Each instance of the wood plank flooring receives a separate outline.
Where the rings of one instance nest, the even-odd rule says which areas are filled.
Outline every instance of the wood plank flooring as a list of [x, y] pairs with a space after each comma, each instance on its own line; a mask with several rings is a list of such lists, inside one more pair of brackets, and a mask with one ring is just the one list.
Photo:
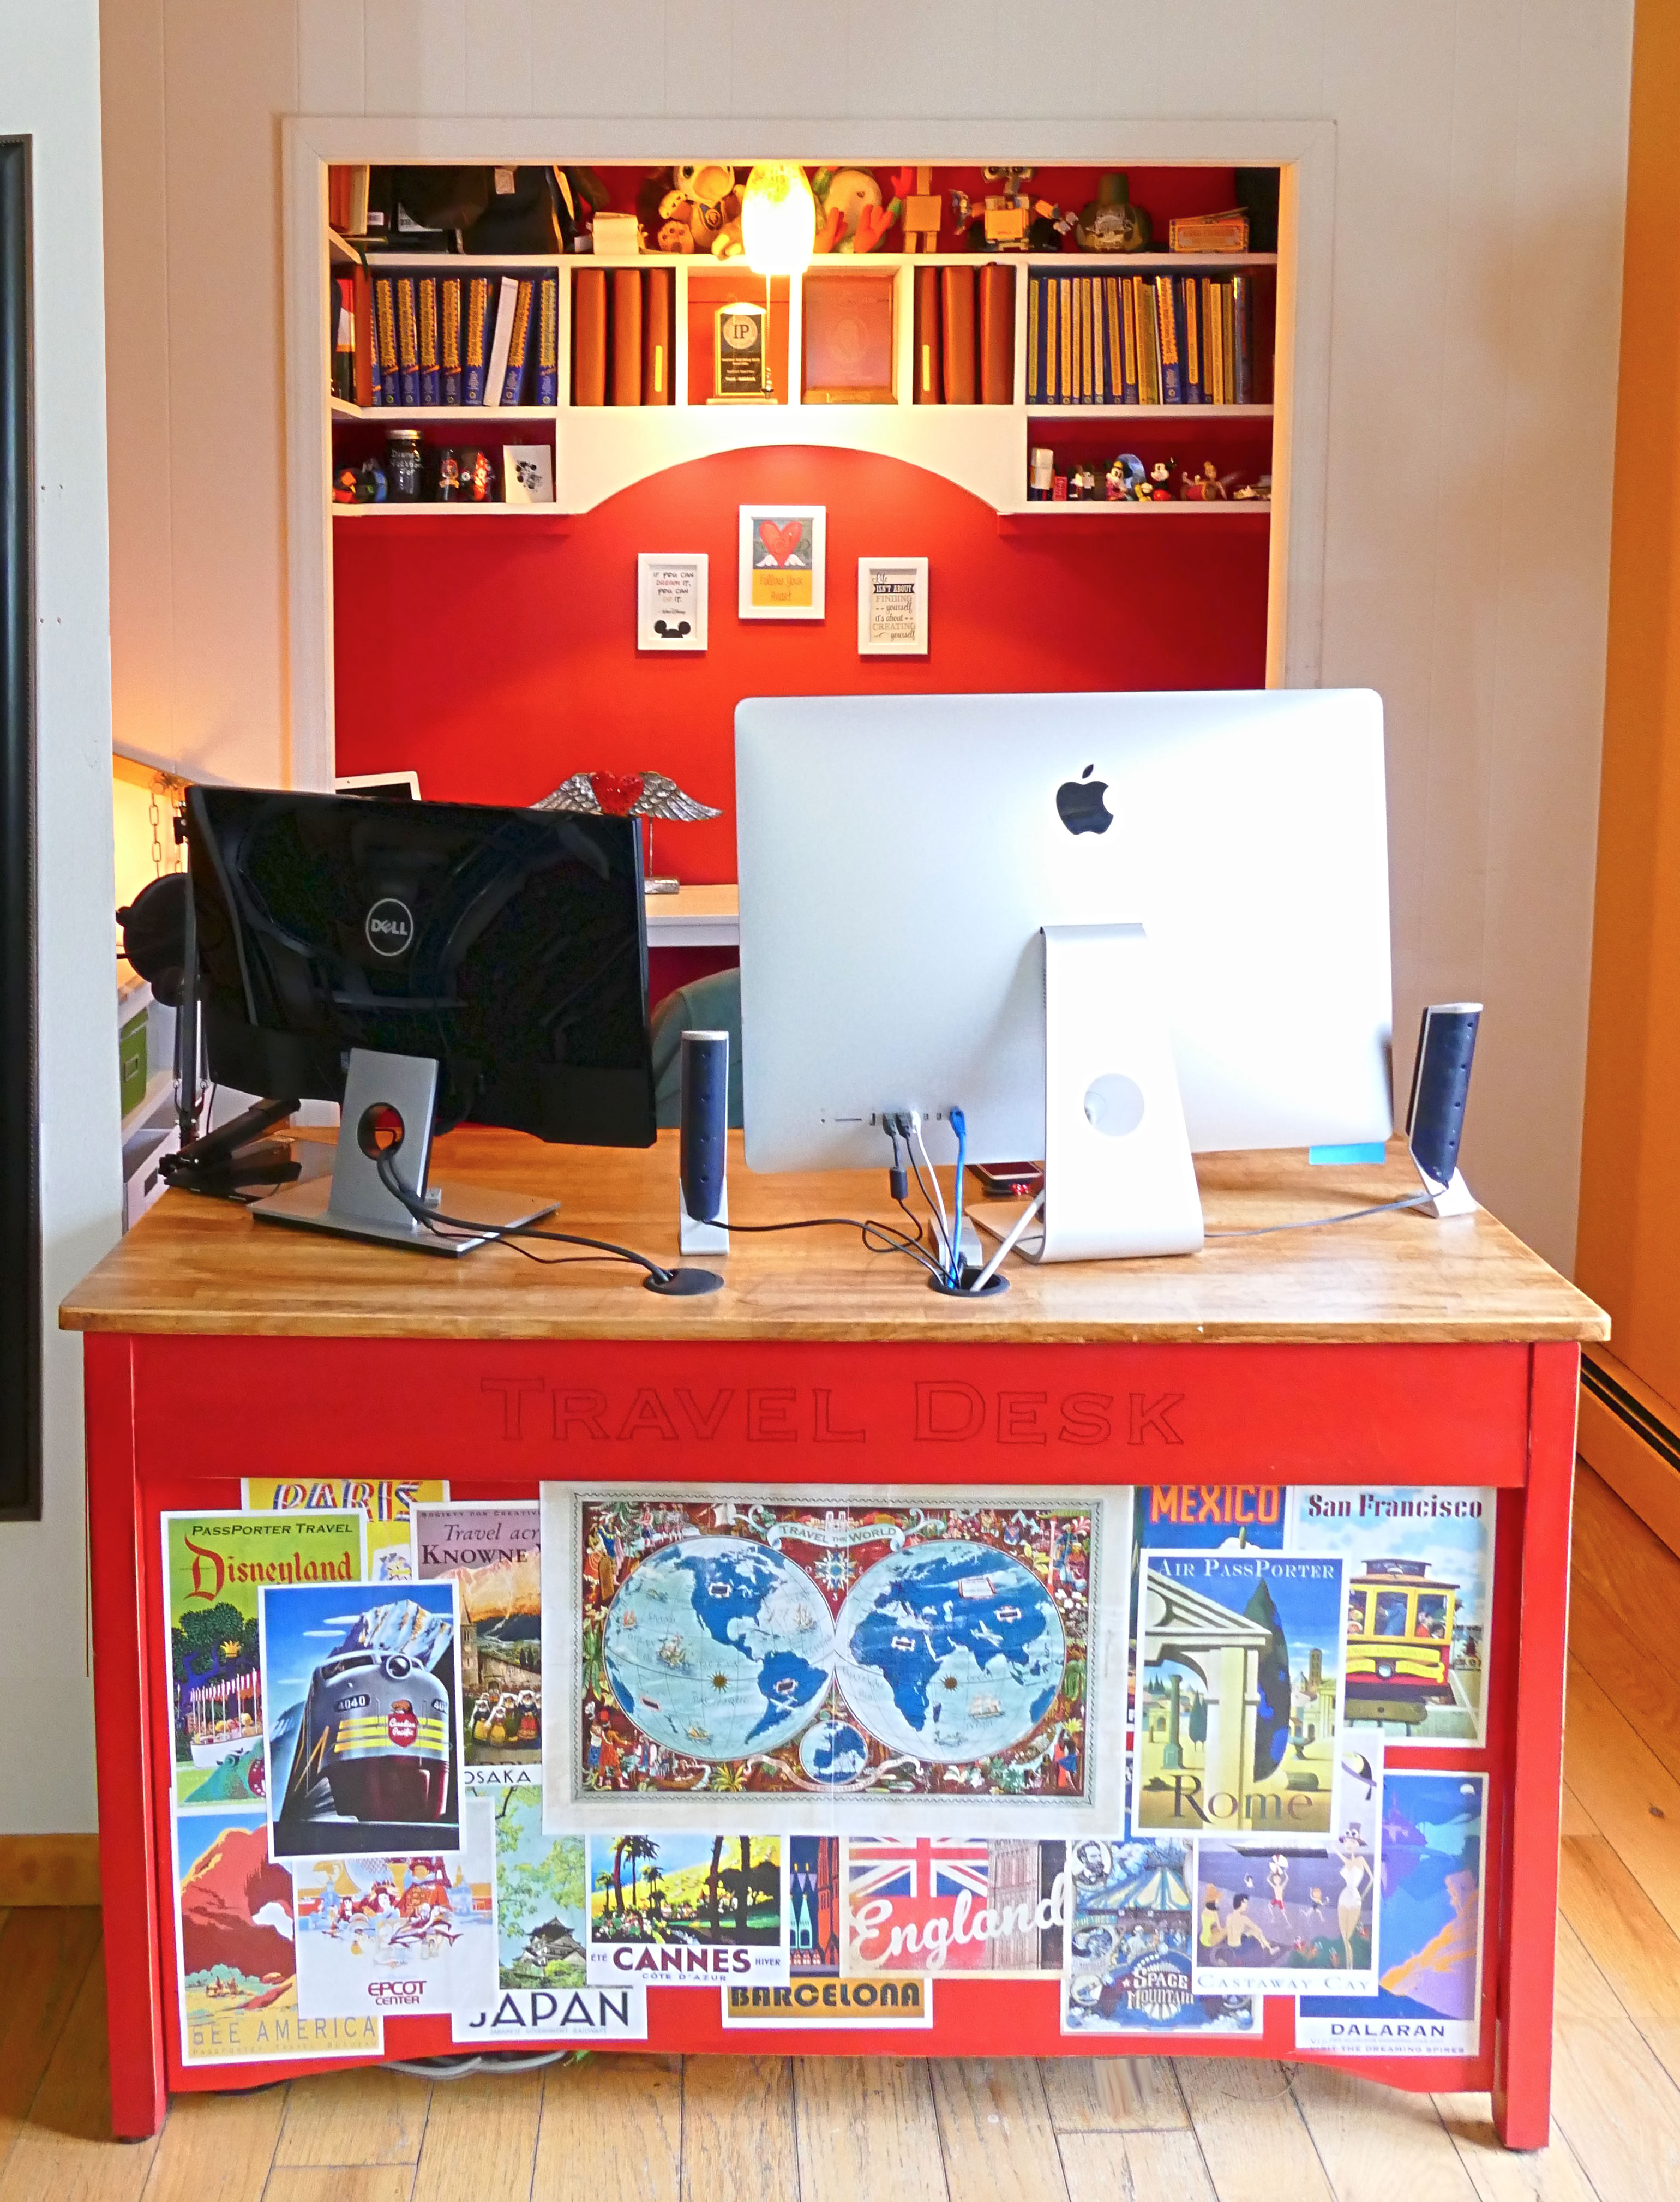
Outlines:
[[580, 2067], [435, 2084], [387, 2072], [333, 2075], [242, 2096], [179, 2098], [156, 2141], [115, 2145], [107, 2128], [103, 1983], [97, 1911], [36, 1909], [0, 1912], [0, 2202], [1652, 2202], [1680, 2193], [1680, 1562], [1584, 1467], [1577, 1495], [1552, 2146], [1536, 2156], [1509, 2156], [1494, 2143], [1485, 2098], [1406, 2096], [1323, 2068], [1205, 2060], [987, 2060], [596, 2058]]

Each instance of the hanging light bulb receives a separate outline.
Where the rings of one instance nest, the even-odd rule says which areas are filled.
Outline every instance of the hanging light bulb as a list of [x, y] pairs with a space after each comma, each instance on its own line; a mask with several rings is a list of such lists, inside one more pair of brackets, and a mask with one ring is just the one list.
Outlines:
[[768, 279], [773, 276], [793, 277], [804, 274], [811, 258], [816, 229], [816, 205], [803, 168], [793, 162], [757, 162], [752, 168], [742, 197], [742, 238], [746, 259], [754, 273]]

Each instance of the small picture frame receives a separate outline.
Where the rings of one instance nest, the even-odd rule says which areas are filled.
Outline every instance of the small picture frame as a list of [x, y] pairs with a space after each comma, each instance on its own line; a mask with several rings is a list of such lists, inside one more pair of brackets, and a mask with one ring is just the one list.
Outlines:
[[508, 504], [551, 505], [555, 502], [553, 450], [548, 445], [507, 445], [502, 446], [504, 502]]
[[740, 507], [739, 571], [739, 615], [741, 619], [821, 620], [825, 616], [826, 507], [793, 502]]
[[669, 554], [641, 553], [638, 558], [637, 612], [637, 650], [660, 654], [705, 651], [708, 646], [709, 556], [704, 553]]
[[928, 648], [928, 561], [927, 557], [861, 556], [858, 562], [858, 651], [860, 655], [926, 655]]

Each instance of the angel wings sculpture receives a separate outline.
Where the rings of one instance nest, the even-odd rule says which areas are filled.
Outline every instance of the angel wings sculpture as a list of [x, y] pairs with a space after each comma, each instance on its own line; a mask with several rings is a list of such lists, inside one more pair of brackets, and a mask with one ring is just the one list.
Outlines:
[[602, 772], [576, 772], [533, 807], [541, 810], [637, 817], [688, 822], [720, 816], [722, 811], [687, 795], [671, 777], [651, 769], [622, 775]]

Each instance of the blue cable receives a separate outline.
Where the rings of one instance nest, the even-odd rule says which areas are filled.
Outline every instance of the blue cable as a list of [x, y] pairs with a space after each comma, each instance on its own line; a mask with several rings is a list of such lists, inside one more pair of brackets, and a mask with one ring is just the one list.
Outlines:
[[964, 1183], [965, 1169], [966, 1129], [964, 1111], [954, 1107], [950, 1112], [950, 1121], [958, 1142], [958, 1157], [954, 1202], [953, 1243], [951, 1251], [951, 1269], [948, 1281], [952, 1289], [961, 1289], [963, 1268], [962, 1247]]

